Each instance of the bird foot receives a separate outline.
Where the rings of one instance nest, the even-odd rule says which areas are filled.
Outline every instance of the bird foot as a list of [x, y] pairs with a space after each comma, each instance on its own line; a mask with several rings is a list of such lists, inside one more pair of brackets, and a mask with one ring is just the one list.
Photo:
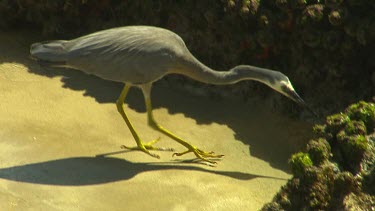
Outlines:
[[186, 151], [179, 153], [173, 153], [172, 157], [175, 156], [181, 156], [188, 153], [193, 152], [196, 156], [199, 159], [203, 161], [207, 162], [211, 164], [215, 164], [218, 162], [216, 162], [211, 159], [220, 158], [221, 158], [225, 155], [218, 155], [213, 152], [214, 151], [208, 152], [206, 152], [199, 149], [195, 147], [191, 147]]
[[152, 145], [156, 143], [160, 140], [160, 137], [154, 140], [144, 144], [141, 141], [139, 145], [134, 147], [130, 147], [123, 145], [121, 147], [122, 149], [137, 150], [142, 151], [151, 156], [159, 159], [160, 157], [159, 155], [152, 153], [148, 150], [163, 151], [174, 151], [174, 148], [156, 147]]

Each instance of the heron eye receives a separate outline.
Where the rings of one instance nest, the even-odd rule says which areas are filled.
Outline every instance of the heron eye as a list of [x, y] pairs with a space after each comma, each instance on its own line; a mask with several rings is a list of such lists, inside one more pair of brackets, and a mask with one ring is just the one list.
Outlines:
[[286, 92], [290, 90], [288, 86], [284, 84], [282, 84], [281, 89], [282, 91]]

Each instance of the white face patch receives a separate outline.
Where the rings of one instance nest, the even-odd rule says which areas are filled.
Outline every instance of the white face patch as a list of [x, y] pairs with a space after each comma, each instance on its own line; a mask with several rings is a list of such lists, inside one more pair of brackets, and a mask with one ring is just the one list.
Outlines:
[[272, 87], [274, 89], [279, 92], [283, 94], [285, 94], [287, 93], [284, 93], [283, 88], [285, 91], [285, 87], [289, 90], [294, 91], [294, 89], [292, 85], [288, 79], [286, 80], [284, 80], [276, 82]]
[[281, 86], [285, 86], [290, 90], [294, 90], [294, 89], [290, 81], [289, 80], [287, 81], [281, 81], [280, 84]]

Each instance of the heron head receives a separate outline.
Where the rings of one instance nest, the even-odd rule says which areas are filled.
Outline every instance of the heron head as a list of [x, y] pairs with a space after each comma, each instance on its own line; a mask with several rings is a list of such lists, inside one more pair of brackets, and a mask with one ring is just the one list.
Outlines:
[[229, 76], [237, 76], [237, 78], [244, 78], [250, 80], [255, 80], [265, 84], [273, 89], [278, 92], [289, 98], [301, 106], [308, 109], [314, 116], [318, 116], [305, 102], [297, 93], [294, 89], [293, 86], [287, 76], [280, 72], [271, 70], [270, 69], [260, 68], [248, 65], [239, 65], [230, 70]]
[[277, 72], [277, 74], [272, 82], [270, 82], [270, 86], [277, 91], [282, 94], [294, 101], [301, 106], [305, 108], [311, 112], [315, 117], [319, 117], [317, 113], [308, 105], [305, 102], [297, 93], [294, 89], [292, 85], [287, 76], [279, 72]]
[[277, 76], [276, 76], [272, 82], [270, 82], [270, 86], [277, 91], [282, 94], [294, 101], [305, 108], [306, 104], [304, 101], [297, 93], [294, 89], [288, 77], [283, 74], [278, 72]]

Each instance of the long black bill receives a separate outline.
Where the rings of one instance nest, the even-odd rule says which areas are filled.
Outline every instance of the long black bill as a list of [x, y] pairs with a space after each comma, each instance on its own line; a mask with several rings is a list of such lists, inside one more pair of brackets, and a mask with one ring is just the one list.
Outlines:
[[288, 97], [292, 99], [294, 101], [301, 106], [305, 108], [316, 117], [319, 117], [317, 113], [312, 110], [310, 106], [306, 104], [304, 100], [293, 90], [285, 89], [286, 90], [282, 90], [286, 93], [287, 93]]

